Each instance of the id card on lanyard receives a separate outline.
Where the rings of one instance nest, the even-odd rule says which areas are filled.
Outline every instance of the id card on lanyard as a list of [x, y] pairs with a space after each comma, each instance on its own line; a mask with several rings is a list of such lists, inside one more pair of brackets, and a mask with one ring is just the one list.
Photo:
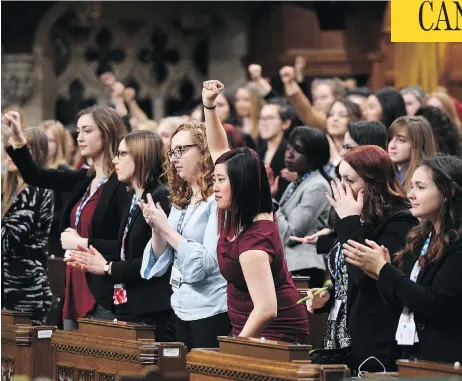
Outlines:
[[[410, 311], [408, 307], [405, 306], [400, 316], [397, 330], [395, 336], [398, 345], [412, 345], [419, 342], [418, 336], [416, 330], [416, 326], [414, 318], [414, 313]], [[431, 232], [425, 242], [423, 246], [419, 257], [414, 265], [410, 275], [410, 280], [417, 282], [418, 275], [421, 269], [419, 262], [420, 257], [425, 256], [431, 239]]]
[[[178, 268], [176, 252], [175, 251], [174, 257], [174, 261], [171, 272], [170, 284], [172, 287], [179, 288], [182, 282], [182, 275], [180, 269]], [[183, 224], [187, 211], [189, 207], [189, 203], [181, 212], [180, 218], [179, 218], [176, 230], [178, 234], [182, 235], [185, 228], [187, 224], [195, 212], [198, 206], [197, 202], [191, 214], [184, 224]]]
[[78, 232], [78, 229], [83, 209], [89, 201], [95, 194], [98, 190], [104, 183], [106, 181], [106, 177], [104, 175], [98, 182], [95, 189], [91, 192], [91, 183], [89, 184], [87, 189], [78, 206], [76, 211], [75, 222], [75, 228]]

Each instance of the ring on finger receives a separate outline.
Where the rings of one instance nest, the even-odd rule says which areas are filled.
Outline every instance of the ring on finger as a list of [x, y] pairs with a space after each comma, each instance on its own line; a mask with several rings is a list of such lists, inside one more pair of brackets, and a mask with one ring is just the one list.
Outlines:
[[356, 255], [360, 257], [363, 257], [365, 255], [363, 253], [358, 250], [357, 249]]

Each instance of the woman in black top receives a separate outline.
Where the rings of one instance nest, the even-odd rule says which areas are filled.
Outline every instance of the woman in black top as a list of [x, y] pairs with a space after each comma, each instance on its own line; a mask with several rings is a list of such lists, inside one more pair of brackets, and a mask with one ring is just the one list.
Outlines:
[[344, 251], [349, 263], [361, 269], [367, 274], [377, 280], [377, 287], [384, 297], [398, 305], [398, 309], [401, 313], [400, 323], [396, 332], [396, 338], [406, 354], [424, 360], [453, 363], [462, 360], [462, 279], [460, 272], [462, 265], [462, 159], [450, 156], [439, 156], [425, 159], [413, 174], [409, 196], [412, 206], [411, 213], [420, 219], [420, 224], [412, 229], [406, 237], [406, 247], [395, 256], [396, 267], [384, 258], [382, 248], [372, 241], [366, 241], [366, 246], [355, 242], [349, 242]]
[[[125, 133], [125, 124], [111, 107], [95, 106], [81, 111], [78, 116], [77, 130], [79, 134], [78, 139], [81, 155], [87, 159], [91, 159], [92, 164], [89, 169], [72, 170], [62, 169], [44, 169], [39, 167], [30, 155], [18, 116], [12, 124], [12, 146], [7, 147], [7, 152], [18, 168], [25, 182], [29, 184], [55, 190], [69, 191], [69, 199], [64, 208], [61, 223], [61, 242], [64, 250], [76, 250], [78, 244], [87, 247], [92, 245], [101, 251], [114, 244], [110, 241], [117, 240], [120, 221], [128, 195], [125, 185], [117, 180], [112, 162], [119, 143]], [[89, 315], [98, 318], [111, 318], [113, 284], [103, 277], [99, 277], [86, 273], [86, 279], [72, 287], [73, 275], [78, 280], [78, 274], [68, 271], [66, 275], [66, 297], [63, 316], [68, 322], [67, 329], [76, 327], [75, 319]], [[79, 223], [76, 224], [78, 211], [82, 217], [89, 202], [100, 186], [102, 190], [94, 211], [85, 218], [89, 222], [88, 237], [82, 237], [79, 233]], [[117, 252], [112, 252], [108, 260], [117, 260], [119, 256]], [[89, 290], [91, 295], [82, 300], [81, 296]], [[71, 221], [71, 215], [75, 213], [75, 221]], [[69, 228], [77, 224], [77, 230]]]
[[[49, 190], [36, 187], [25, 183], [14, 164], [8, 159], [7, 171], [2, 181], [2, 218], [1, 241], [2, 263], [2, 308], [20, 312], [32, 312], [32, 323], [39, 325], [46, 323], [47, 316], [51, 306], [52, 295], [49, 284], [46, 270], [48, 253], [47, 252], [48, 234], [50, 230], [53, 218], [53, 193]], [[25, 130], [31, 152], [38, 165], [46, 166], [47, 140], [44, 132], [37, 128], [31, 128]], [[9, 112], [2, 119], [2, 141], [6, 146], [9, 140], [10, 124], [15, 118], [13, 113]]]
[[[324, 339], [324, 346], [331, 349], [350, 348], [351, 356], [345, 360], [353, 371], [357, 370], [361, 363], [372, 355], [380, 360], [388, 370], [393, 370], [399, 352], [394, 340], [394, 336], [399, 314], [384, 303], [377, 291], [375, 281], [353, 266], [347, 264], [344, 258], [342, 245], [349, 240], [355, 240], [362, 243], [367, 239], [374, 239], [380, 244], [388, 246], [392, 256], [404, 246], [404, 240], [407, 233], [417, 222], [408, 209], [410, 205], [398, 181], [394, 165], [385, 150], [376, 146], [360, 146], [345, 154], [339, 168], [342, 181], [336, 180], [331, 184], [335, 201], [326, 194], [339, 218], [334, 228], [339, 239], [329, 252], [328, 264], [333, 285], [331, 292], [324, 292], [307, 301], [308, 311], [330, 312]], [[377, 363], [372, 361], [365, 364], [361, 369], [372, 371], [383, 369]], [[314, 294], [317, 289], [311, 289], [310, 294]]]
[[[160, 277], [154, 277], [149, 280], [142, 279], [140, 273], [144, 249], [152, 235], [150, 226], [146, 223], [138, 204], [142, 198], [145, 202], [150, 196], [155, 204], [159, 203], [166, 214], [170, 214], [170, 205], [168, 197], [168, 188], [161, 183], [163, 142], [159, 134], [149, 131], [137, 131], [129, 134], [121, 141], [117, 155], [114, 159], [115, 168], [119, 181], [126, 183], [132, 188], [131, 203], [127, 205], [121, 221], [118, 240], [110, 251], [99, 251], [93, 248], [71, 252], [71, 257], [64, 260], [70, 265], [80, 267], [93, 274], [107, 277], [115, 283], [113, 296], [116, 318], [123, 320], [156, 325], [156, 341], [175, 341], [175, 316], [170, 304], [171, 288], [169, 283], [170, 275], [170, 270]], [[105, 259], [113, 250], [121, 254], [117, 261], [109, 261]]]

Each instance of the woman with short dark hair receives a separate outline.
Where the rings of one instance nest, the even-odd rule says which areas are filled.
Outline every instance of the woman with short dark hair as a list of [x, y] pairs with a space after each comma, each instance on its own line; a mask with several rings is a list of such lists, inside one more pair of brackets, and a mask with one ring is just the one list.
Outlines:
[[240, 148], [230, 151], [225, 131], [215, 109], [215, 100], [224, 86], [218, 81], [206, 81], [202, 95], [205, 111], [208, 146], [215, 165], [215, 183], [214, 188], [219, 214], [218, 222], [219, 234], [217, 253], [220, 270], [227, 281], [227, 290], [228, 312], [232, 326], [232, 334], [247, 337], [264, 337], [268, 339], [290, 342], [306, 343], [308, 338], [307, 312], [297, 304], [299, 295], [287, 268], [282, 245], [274, 218], [271, 193], [264, 164], [255, 151], [247, 148]]

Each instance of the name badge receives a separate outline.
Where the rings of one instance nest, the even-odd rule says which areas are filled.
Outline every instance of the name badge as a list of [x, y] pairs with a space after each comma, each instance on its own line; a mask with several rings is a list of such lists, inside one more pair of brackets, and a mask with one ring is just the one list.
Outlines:
[[336, 321], [338, 316], [339, 311], [342, 304], [342, 301], [340, 300], [335, 300], [334, 306], [331, 309], [328, 320], [332, 321]]
[[399, 346], [400, 345], [414, 345], [415, 341], [416, 328], [415, 323], [414, 321], [409, 321], [405, 322], [399, 322], [395, 338]]
[[172, 285], [172, 287], [179, 288], [181, 285], [182, 280], [181, 273], [177, 266], [175, 265], [172, 266], [170, 281], [170, 285]]

